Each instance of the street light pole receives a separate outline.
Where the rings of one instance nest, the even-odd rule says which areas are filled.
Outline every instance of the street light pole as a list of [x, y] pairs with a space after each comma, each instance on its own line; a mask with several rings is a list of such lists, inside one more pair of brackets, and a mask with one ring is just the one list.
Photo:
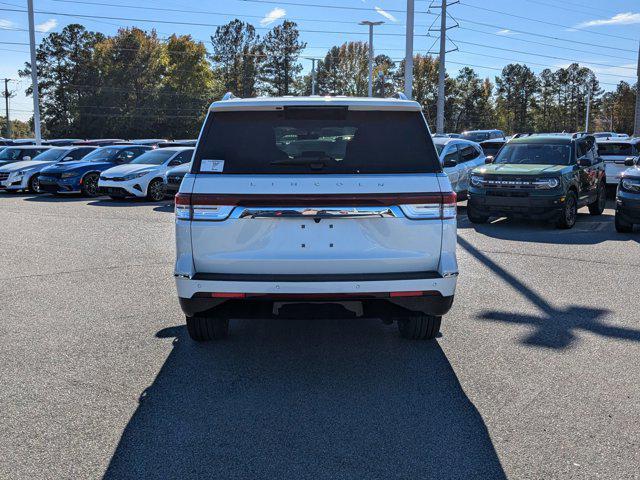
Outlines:
[[312, 57], [312, 67], [311, 74], [312, 80], [311, 91], [311, 95], [315, 95], [316, 93], [316, 59]]
[[585, 132], [589, 132], [590, 109], [591, 97], [591, 86], [588, 87], [587, 96], [586, 111], [585, 128]]
[[405, 95], [408, 99], [412, 99], [413, 64], [413, 47], [414, 25], [414, 0], [407, 0], [406, 32], [405, 56], [405, 60], [404, 83], [405, 83], [404, 90]]
[[33, 0], [28, 0], [28, 10], [29, 32], [30, 46], [31, 62], [32, 92], [34, 108], [34, 130], [36, 145], [40, 145], [42, 140], [41, 135], [40, 113], [39, 102], [39, 97], [38, 80], [36, 54], [35, 39], [34, 13]]
[[639, 46], [638, 60], [637, 73], [636, 95], [635, 114], [635, 118], [634, 131], [633, 135], [640, 138], [640, 44]]
[[382, 21], [378, 21], [374, 22], [370, 21], [362, 21], [358, 24], [363, 25], [369, 25], [369, 43], [368, 76], [368, 97], [373, 97], [372, 81], [373, 83], [373, 60], [374, 56], [373, 43], [373, 27], [385, 23]]
[[5, 98], [6, 120], [6, 132], [7, 138], [11, 139], [11, 126], [9, 106], [9, 102], [10, 94], [8, 86], [9, 79], [5, 78], [4, 80], [5, 88], [4, 94]]

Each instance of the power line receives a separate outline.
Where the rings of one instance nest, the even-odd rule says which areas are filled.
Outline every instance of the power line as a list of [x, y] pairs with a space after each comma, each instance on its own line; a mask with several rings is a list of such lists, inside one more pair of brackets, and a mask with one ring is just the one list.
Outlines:
[[[486, 12], [489, 12], [512, 17], [528, 21], [552, 26], [570, 29], [575, 29], [575, 26], [569, 26], [523, 16], [510, 13], [498, 10], [490, 9], [485, 6], [479, 6], [466, 3], [461, 1], [460, 5], [482, 10]], [[636, 42], [636, 39], [600, 32], [588, 30], [580, 30], [581, 32], [608, 37], [632, 41]]]

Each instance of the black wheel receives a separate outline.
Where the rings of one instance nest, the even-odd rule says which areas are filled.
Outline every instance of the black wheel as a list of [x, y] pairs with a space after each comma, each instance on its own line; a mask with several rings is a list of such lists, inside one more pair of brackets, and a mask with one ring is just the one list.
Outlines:
[[588, 205], [589, 211], [591, 215], [601, 215], [605, 209], [607, 196], [606, 186], [601, 182], [598, 189], [598, 194], [596, 199], [593, 203]]
[[90, 173], [85, 176], [82, 181], [81, 193], [85, 196], [90, 197], [94, 197], [98, 196], [99, 191], [98, 190], [98, 185], [99, 175], [96, 173]]
[[615, 218], [615, 227], [617, 232], [620, 233], [631, 233], [633, 230], [633, 224], [629, 223], [625, 221], [616, 213]]
[[147, 189], [147, 199], [151, 201], [160, 201], [164, 199], [165, 195], [165, 190], [163, 181], [159, 179], [153, 179], [150, 183]]
[[187, 328], [189, 335], [193, 340], [198, 341], [219, 340], [228, 337], [229, 327], [229, 318], [215, 318], [199, 316], [195, 316], [193, 317], [186, 317]]
[[397, 319], [398, 328], [401, 336], [408, 339], [434, 339], [439, 332], [441, 323], [441, 317], [439, 316], [416, 314], [417, 315]]
[[36, 194], [41, 193], [39, 179], [39, 175], [37, 174], [33, 174], [35, 175], [32, 175], [28, 182], [28, 191]]
[[487, 223], [488, 219], [489, 221], [489, 216], [479, 214], [475, 212], [472, 208], [468, 206], [467, 209], [467, 216], [470, 222], [476, 224], [482, 224]]
[[563, 229], [568, 229], [572, 228], [575, 224], [577, 216], [577, 197], [574, 191], [569, 191], [565, 198], [564, 207], [556, 224], [557, 227]]

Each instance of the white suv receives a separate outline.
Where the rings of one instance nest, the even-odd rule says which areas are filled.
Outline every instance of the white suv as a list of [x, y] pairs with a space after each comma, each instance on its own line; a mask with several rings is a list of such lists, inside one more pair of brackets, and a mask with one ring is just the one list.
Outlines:
[[176, 232], [177, 254], [175, 273], [178, 294], [190, 335], [195, 341], [226, 337], [230, 318], [259, 318], [294, 315], [321, 317], [358, 315], [381, 318], [387, 323], [397, 321], [402, 337], [433, 339], [439, 331], [441, 319], [453, 303], [458, 271], [456, 256], [456, 196], [442, 168], [419, 104], [409, 100], [333, 97], [299, 97], [239, 99], [227, 94], [223, 101], [212, 103], [199, 138], [190, 173], [186, 175], [176, 196]]

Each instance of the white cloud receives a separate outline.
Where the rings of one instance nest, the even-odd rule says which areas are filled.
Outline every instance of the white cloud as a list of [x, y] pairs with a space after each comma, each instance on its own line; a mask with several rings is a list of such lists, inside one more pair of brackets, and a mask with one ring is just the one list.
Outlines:
[[575, 26], [578, 28], [583, 28], [596, 26], [617, 25], [621, 25], [640, 24], [640, 13], [624, 12], [626, 13], [619, 13], [608, 19], [599, 19], [583, 22]]
[[54, 29], [58, 25], [58, 21], [55, 19], [49, 19], [42, 23], [35, 26], [35, 30], [41, 32], [48, 32]]
[[509, 29], [502, 29], [495, 33], [498, 35], [517, 35], [518, 33], [519, 32], [515, 32]]
[[387, 12], [378, 6], [375, 6], [375, 11], [384, 17], [393, 22], [398, 22], [397, 18], [388, 12]]
[[4, 19], [0, 19], [0, 28], [5, 29], [12, 29], [16, 27], [16, 25], [14, 22]]
[[266, 14], [266, 16], [260, 20], [260, 25], [264, 26], [268, 25], [285, 16], [286, 16], [286, 11], [280, 7], [276, 7]]

